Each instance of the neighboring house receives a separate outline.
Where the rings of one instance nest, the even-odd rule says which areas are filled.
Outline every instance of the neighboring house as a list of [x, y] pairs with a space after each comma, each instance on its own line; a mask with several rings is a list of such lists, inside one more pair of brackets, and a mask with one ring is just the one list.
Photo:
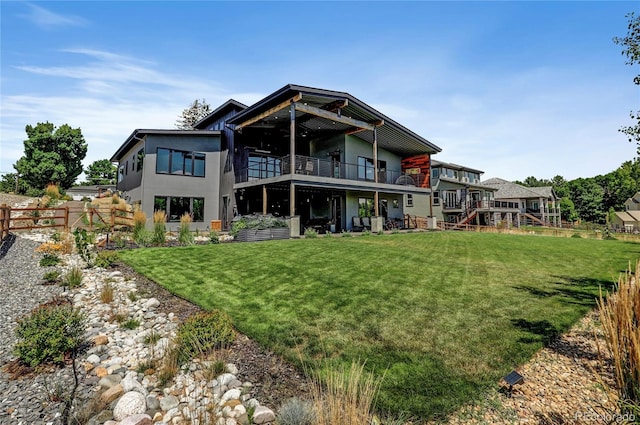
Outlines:
[[[347, 93], [293, 85], [287, 85], [248, 108], [232, 99], [194, 125], [197, 130], [135, 130], [110, 160], [119, 162], [118, 189], [150, 216], [156, 209], [165, 209], [171, 222], [178, 220], [181, 213], [190, 212], [194, 218], [194, 228], [204, 228], [212, 220], [221, 220], [223, 229], [227, 229], [234, 214], [258, 213], [292, 217], [292, 234], [309, 227], [336, 232], [353, 229], [353, 217], [372, 216], [372, 230], [381, 229], [385, 219], [403, 219], [406, 205], [414, 199], [430, 201], [429, 160], [440, 148]], [[416, 161], [423, 166], [414, 167]]]
[[640, 232], [640, 210], [629, 210], [621, 212], [615, 212], [614, 216], [612, 217], [611, 226], [614, 231], [632, 233], [636, 233]]
[[610, 224], [613, 230], [620, 232], [636, 233], [640, 232], [640, 192], [638, 192], [626, 200], [624, 204], [625, 211], [615, 213]]
[[535, 225], [561, 227], [561, 217], [559, 204], [559, 200], [550, 186], [540, 187], [527, 187], [498, 178], [493, 178], [484, 181], [483, 184], [497, 189], [495, 193], [495, 204], [512, 206], [518, 209], [517, 218], [520, 225]]
[[635, 194], [624, 203], [625, 211], [636, 211], [640, 210], [640, 192], [638, 192]]
[[101, 196], [108, 192], [115, 193], [116, 189], [116, 185], [87, 185], [85, 186], [75, 186], [70, 188], [65, 191], [65, 193], [73, 198], [73, 200], [78, 201], [85, 199], [93, 199]]

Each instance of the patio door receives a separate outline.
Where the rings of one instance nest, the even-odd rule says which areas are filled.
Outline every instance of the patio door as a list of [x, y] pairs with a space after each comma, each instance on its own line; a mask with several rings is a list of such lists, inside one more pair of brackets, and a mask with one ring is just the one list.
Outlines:
[[335, 226], [335, 232], [339, 234], [342, 230], [342, 224], [341, 201], [341, 196], [333, 196], [331, 200], [331, 219]]

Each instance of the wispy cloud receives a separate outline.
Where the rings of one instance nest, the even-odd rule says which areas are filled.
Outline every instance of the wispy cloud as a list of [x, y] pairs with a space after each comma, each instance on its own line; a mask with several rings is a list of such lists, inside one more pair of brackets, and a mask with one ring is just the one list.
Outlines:
[[45, 94], [34, 90], [30, 93], [4, 94], [2, 100], [0, 133], [2, 141], [2, 151], [0, 157], [0, 172], [11, 171], [11, 166], [23, 153], [24, 128], [26, 124], [48, 121], [58, 125], [67, 123], [73, 127], [80, 127], [89, 145], [85, 166], [98, 159], [109, 158], [134, 128], [154, 128], [173, 129], [179, 113], [195, 99], [205, 98], [214, 108], [231, 97], [249, 105], [263, 97], [265, 93], [230, 92], [214, 81], [161, 71], [158, 63], [107, 51], [79, 48], [61, 51], [87, 59], [76, 65], [52, 67], [29, 65], [14, 67], [24, 72], [38, 75], [51, 81], [49, 87], [57, 87], [55, 93], [50, 90]]
[[27, 2], [28, 9], [29, 7], [28, 13], [20, 15], [22, 17], [30, 21], [34, 24], [43, 29], [51, 29], [68, 26], [83, 27], [88, 25], [90, 23], [85, 19], [75, 15], [65, 15], [59, 14], [45, 8]]

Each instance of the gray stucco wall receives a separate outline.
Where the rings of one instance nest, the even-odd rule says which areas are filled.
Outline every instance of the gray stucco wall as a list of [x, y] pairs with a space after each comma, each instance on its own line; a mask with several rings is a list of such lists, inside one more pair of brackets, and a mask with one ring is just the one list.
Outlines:
[[[204, 221], [192, 223], [192, 229], [204, 230], [210, 225], [210, 221], [220, 219], [221, 155], [221, 143], [220, 136], [191, 136], [187, 134], [177, 135], [157, 135], [149, 134], [144, 139], [144, 146], [145, 156], [142, 172], [126, 175], [122, 182], [118, 184], [118, 189], [124, 191], [123, 195], [131, 203], [141, 202], [142, 208], [148, 219], [148, 227], [152, 226], [152, 217], [154, 210], [154, 196], [192, 197], [204, 198]], [[205, 177], [197, 177], [156, 173], [157, 148], [164, 148], [205, 153]], [[131, 157], [136, 155], [143, 141], [127, 153], [120, 164], [128, 160], [131, 168]], [[178, 222], [172, 222], [167, 224], [170, 230], [177, 228]]]

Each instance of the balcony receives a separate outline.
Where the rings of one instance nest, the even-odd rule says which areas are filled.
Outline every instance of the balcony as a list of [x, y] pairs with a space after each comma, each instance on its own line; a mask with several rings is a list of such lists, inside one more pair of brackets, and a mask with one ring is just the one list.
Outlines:
[[[372, 167], [317, 158], [308, 156], [296, 155], [294, 167], [295, 174], [309, 176], [313, 176], [330, 179], [363, 181], [374, 182], [374, 171]], [[274, 178], [291, 174], [290, 155], [279, 157], [264, 155], [252, 155], [249, 159], [249, 167], [236, 171], [235, 183], [242, 183]], [[425, 174], [409, 174], [394, 170], [378, 170], [378, 183], [406, 186], [422, 187], [426, 178]]]

